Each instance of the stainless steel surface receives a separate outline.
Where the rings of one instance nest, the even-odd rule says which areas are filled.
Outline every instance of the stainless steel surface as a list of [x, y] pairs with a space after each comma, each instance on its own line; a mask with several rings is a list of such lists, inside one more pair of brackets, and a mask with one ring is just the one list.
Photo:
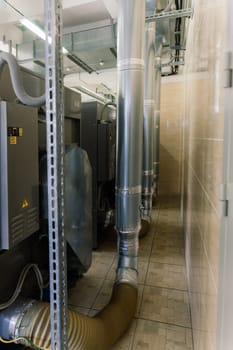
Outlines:
[[154, 149], [153, 158], [153, 163], [154, 179], [153, 181], [154, 191], [155, 196], [158, 190], [159, 169], [159, 165], [160, 161], [159, 159], [160, 141], [160, 104], [161, 82], [161, 65], [162, 47], [162, 43], [161, 41], [157, 41], [156, 45], [155, 60], [155, 107], [154, 124], [153, 129], [154, 133], [153, 142], [153, 151]]
[[143, 162], [142, 171], [143, 169], [142, 178], [142, 217], [145, 218], [151, 217], [152, 205], [153, 183], [153, 133], [154, 111], [155, 103], [154, 99], [155, 97], [154, 93], [155, 81], [154, 65], [155, 55], [155, 23], [150, 23], [146, 25], [146, 32], [145, 55], [145, 72], [144, 103], [144, 112], [143, 135]]
[[[121, 269], [128, 269], [137, 270], [137, 243], [140, 226], [140, 220], [141, 190], [131, 192], [131, 189], [140, 189], [141, 184], [142, 162], [143, 99], [144, 91], [144, 40], [145, 18], [145, 1], [137, 0], [120, 0], [118, 4], [119, 8], [118, 17], [118, 107], [117, 134], [117, 160], [116, 183], [116, 228], [119, 234], [118, 252], [119, 256], [117, 281], [121, 282], [122, 276]], [[125, 260], [130, 260], [125, 267]], [[124, 191], [118, 190], [119, 189], [124, 189]]]
[[14, 339], [18, 337], [19, 328], [22, 327], [21, 323], [24, 315], [31, 306], [33, 302], [34, 301], [27, 300], [27, 301], [22, 298], [19, 298], [16, 302], [6, 309], [0, 312], [0, 332], [1, 336], [5, 339]]
[[46, 46], [46, 114], [47, 136], [48, 184], [49, 245], [50, 275], [50, 293], [51, 335], [51, 344], [52, 350], [67, 350], [67, 292], [66, 259], [66, 244], [64, 226], [64, 126], [63, 103], [63, 66], [62, 43], [62, 1], [56, 0], [45, 0], [44, 4], [45, 10]]
[[[92, 209], [93, 229], [93, 247], [96, 248], [98, 247], [101, 235], [102, 226], [105, 220], [103, 217], [108, 209], [112, 208], [109, 200], [110, 192], [112, 197], [114, 194], [114, 189], [116, 149], [116, 124], [115, 120], [110, 121], [110, 117], [112, 113], [110, 106], [106, 107], [98, 102], [94, 101], [82, 104], [81, 122], [80, 129], [80, 146], [87, 152], [92, 168], [92, 175], [93, 205]], [[109, 195], [107, 197], [107, 191]]]
[[[92, 169], [86, 152], [75, 144], [66, 146], [65, 155], [65, 190], [64, 194], [65, 206], [65, 228], [64, 226], [67, 241], [75, 254], [78, 258], [79, 263], [76, 272], [80, 275], [87, 271], [91, 264], [92, 248], [92, 220]], [[48, 206], [47, 193], [48, 189], [47, 185], [46, 156], [44, 156], [40, 163], [41, 203], [41, 216], [44, 220], [48, 220]]]
[[18, 104], [3, 102], [0, 102], [0, 162], [1, 166], [0, 181], [1, 186], [0, 205], [0, 213], [1, 217], [0, 224], [0, 249], [9, 249], [15, 246], [20, 242], [34, 233], [39, 229], [39, 193], [38, 189], [39, 183], [38, 156], [38, 136], [37, 111], [35, 108], [23, 106]]

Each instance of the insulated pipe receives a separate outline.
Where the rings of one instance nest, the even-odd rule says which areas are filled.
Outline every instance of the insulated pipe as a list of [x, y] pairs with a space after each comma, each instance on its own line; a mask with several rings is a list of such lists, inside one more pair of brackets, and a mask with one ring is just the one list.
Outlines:
[[0, 52], [0, 70], [4, 64], [7, 63], [9, 67], [10, 74], [13, 87], [15, 93], [17, 97], [23, 104], [31, 106], [38, 106], [38, 107], [44, 104], [45, 104], [45, 95], [43, 95], [39, 97], [32, 97], [28, 95], [23, 86], [22, 76], [21, 75], [19, 67], [17, 61], [14, 56], [8, 53], [2, 52]]
[[155, 23], [152, 22], [146, 25], [146, 33], [145, 56], [145, 76], [144, 99], [144, 112], [143, 135], [143, 162], [142, 185], [142, 219], [149, 221], [151, 220], [152, 208], [153, 182], [153, 131], [155, 99], [154, 93], [155, 77], [154, 65], [155, 55]]
[[160, 166], [160, 160], [159, 156], [160, 148], [160, 111], [161, 77], [161, 67], [162, 45], [162, 40], [160, 39], [161, 40], [157, 40], [156, 46], [155, 57], [155, 107], [154, 124], [153, 131], [154, 129], [153, 148], [154, 152], [153, 157], [153, 168], [154, 178], [153, 182], [154, 188], [154, 195], [156, 196], [158, 192], [158, 185]]
[[140, 229], [141, 213], [140, 214], [141, 198], [142, 152], [143, 110], [144, 78], [144, 41], [145, 19], [145, 0], [119, 0], [118, 39], [118, 108], [117, 131], [117, 156], [116, 179], [116, 229], [118, 233], [119, 240], [118, 247], [118, 262], [117, 281], [120, 283], [126, 281], [136, 286], [137, 284], [138, 237]]

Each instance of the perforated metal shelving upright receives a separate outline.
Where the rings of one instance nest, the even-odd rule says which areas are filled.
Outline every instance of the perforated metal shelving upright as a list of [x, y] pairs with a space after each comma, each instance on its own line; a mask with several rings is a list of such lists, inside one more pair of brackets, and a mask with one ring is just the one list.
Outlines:
[[62, 45], [62, 0], [44, 0], [46, 39], [46, 113], [47, 139], [48, 179], [48, 204], [49, 226], [49, 247], [50, 269], [50, 294], [51, 316], [51, 346], [52, 350], [67, 350], [67, 287], [66, 264], [66, 246], [64, 230], [64, 173], [63, 169], [64, 159], [64, 144], [63, 140], [64, 130], [63, 103], [63, 68]]

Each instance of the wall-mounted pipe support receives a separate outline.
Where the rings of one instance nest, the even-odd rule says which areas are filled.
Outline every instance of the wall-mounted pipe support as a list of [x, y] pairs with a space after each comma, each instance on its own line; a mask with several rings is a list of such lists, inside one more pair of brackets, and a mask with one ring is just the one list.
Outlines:
[[137, 281], [138, 238], [140, 227], [141, 185], [142, 157], [143, 105], [144, 83], [144, 40], [145, 18], [145, 0], [119, 0], [119, 6], [118, 29], [118, 109], [117, 132], [117, 160], [116, 183], [116, 227], [119, 237], [118, 252], [119, 256], [118, 265], [117, 282], [120, 283], [127, 280], [136, 285]]
[[158, 190], [158, 185], [160, 166], [159, 151], [160, 153], [160, 109], [161, 87], [161, 64], [162, 46], [162, 42], [158, 41], [156, 46], [155, 59], [155, 109], [154, 122], [153, 131], [154, 129], [153, 148], [154, 152], [153, 157], [153, 167], [154, 177], [153, 182], [154, 190], [154, 194], [156, 197]]
[[154, 94], [155, 76], [154, 70], [155, 48], [155, 23], [150, 23], [146, 25], [146, 32], [145, 55], [145, 76], [144, 99], [144, 112], [143, 135], [143, 146], [142, 189], [142, 218], [151, 221], [152, 207], [153, 183], [153, 134], [154, 112], [155, 103], [154, 98], [155, 98]]

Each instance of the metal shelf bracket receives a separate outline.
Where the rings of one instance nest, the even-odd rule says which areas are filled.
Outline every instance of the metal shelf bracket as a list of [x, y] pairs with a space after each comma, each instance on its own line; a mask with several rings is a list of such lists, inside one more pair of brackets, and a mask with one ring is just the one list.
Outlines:
[[45, 49], [46, 71], [46, 118], [47, 136], [48, 202], [49, 243], [50, 285], [50, 306], [51, 328], [51, 350], [67, 350], [67, 287], [66, 264], [66, 244], [64, 228], [64, 140], [63, 91], [63, 70], [62, 39], [62, 0], [44, 0], [46, 39]]
[[171, 11], [159, 13], [152, 16], [150, 16], [146, 17], [146, 23], [157, 21], [159, 21], [167, 19], [174, 19], [178, 18], [187, 17], [192, 18], [193, 16], [194, 11], [193, 8], [185, 8], [187, 9], [183, 9]]

